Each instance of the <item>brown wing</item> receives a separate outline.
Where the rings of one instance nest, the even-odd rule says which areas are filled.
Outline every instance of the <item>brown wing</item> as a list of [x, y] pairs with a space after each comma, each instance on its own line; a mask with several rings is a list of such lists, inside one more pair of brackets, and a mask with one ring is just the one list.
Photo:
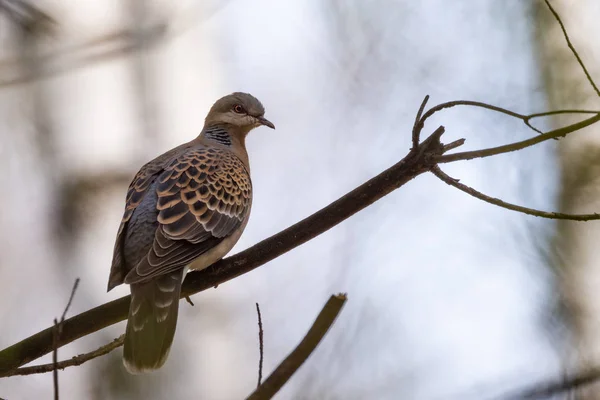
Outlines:
[[152, 247], [146, 258], [127, 274], [125, 283], [135, 283], [182, 268], [240, 228], [248, 214], [251, 200], [251, 183], [249, 175], [243, 163], [233, 154], [225, 150], [202, 147], [193, 147], [172, 161], [157, 178], [156, 190], [158, 198], [156, 206], [159, 224]]
[[159, 174], [164, 171], [165, 164], [172, 160], [178, 152], [183, 151], [190, 144], [184, 144], [165, 153], [144, 165], [137, 173], [130, 184], [127, 192], [125, 210], [118, 231], [113, 253], [113, 257], [108, 286], [109, 291], [116, 286], [122, 283], [130, 268], [126, 268], [124, 256], [124, 241], [128, 223], [133, 213], [141, 202], [150, 186], [156, 179]]

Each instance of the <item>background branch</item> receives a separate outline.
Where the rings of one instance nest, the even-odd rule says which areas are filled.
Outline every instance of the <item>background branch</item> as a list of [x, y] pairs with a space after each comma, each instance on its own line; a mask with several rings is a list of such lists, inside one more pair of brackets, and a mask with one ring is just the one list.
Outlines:
[[569, 48], [572, 52], [582, 69], [585, 74], [588, 81], [598, 96], [600, 97], [600, 91], [589, 73], [585, 65], [581, 59], [578, 53], [574, 47], [568, 35], [565, 27], [559, 15], [554, 9], [548, 0], [544, 0], [547, 6], [560, 26], [561, 30]]
[[[187, 275], [181, 293], [182, 297], [188, 296], [218, 285], [248, 272], [268, 262], [323, 233], [402, 186], [419, 175], [430, 170], [439, 163], [480, 158], [522, 149], [544, 141], [563, 136], [593, 124], [600, 120], [600, 113], [577, 123], [519, 142], [487, 149], [443, 155], [446, 150], [462, 145], [463, 139], [453, 142], [452, 146], [444, 147], [439, 140], [444, 131], [442, 126], [415, 148], [413, 147], [406, 157], [396, 164], [319, 211], [279, 233], [235, 255], [222, 260], [205, 270], [192, 272]], [[102, 305], [64, 321], [62, 334], [58, 343], [59, 347], [125, 319], [129, 308], [130, 296], [126, 296]], [[0, 352], [0, 377], [5, 376], [11, 371], [53, 350], [53, 330], [52, 326], [1, 351]], [[438, 105], [427, 111], [416, 125], [417, 135], [422, 129], [426, 120], [436, 112], [443, 109], [459, 105], [474, 105], [496, 111], [501, 109], [506, 114], [525, 118], [530, 117], [479, 102], [457, 101]], [[537, 117], [543, 114], [531, 114]]]
[[271, 399], [291, 377], [313, 352], [330, 328], [339, 314], [347, 298], [345, 294], [340, 294], [336, 295], [332, 295], [321, 311], [313, 324], [305, 336], [295, 349], [291, 352], [264, 382], [246, 399], [251, 400], [264, 400]]
[[596, 367], [575, 376], [556, 381], [539, 382], [528, 388], [516, 391], [512, 394], [504, 395], [498, 397], [497, 400], [529, 400], [538, 399], [540, 400], [553, 398], [553, 396], [570, 392], [600, 381], [600, 368]]
[[[19, 60], [11, 59], [0, 60], [0, 76], [9, 78], [0, 79], [0, 89], [29, 83], [42, 78], [49, 78], [102, 62], [107, 62], [127, 55], [134, 54], [142, 49], [135, 44], [134, 33], [131, 29], [122, 29], [94, 37], [83, 42], [69, 46], [41, 55], [39, 61], [46, 66], [44, 74], [37, 76], [25, 73], [18, 68]], [[196, 26], [207, 21], [227, 6], [229, 0], [220, 2], [209, 10], [186, 10], [178, 17], [165, 18], [155, 22], [144, 29], [143, 35], [147, 40], [147, 47], [160, 46], [179, 37]], [[44, 28], [44, 32], [57, 25], [50, 15], [38, 12], [34, 16], [35, 20], [28, 16], [26, 23], [30, 20], [37, 23], [36, 29]], [[6, 4], [14, 3], [27, 4], [23, 2], [12, 0], [0, 0], [0, 9], [11, 10]]]

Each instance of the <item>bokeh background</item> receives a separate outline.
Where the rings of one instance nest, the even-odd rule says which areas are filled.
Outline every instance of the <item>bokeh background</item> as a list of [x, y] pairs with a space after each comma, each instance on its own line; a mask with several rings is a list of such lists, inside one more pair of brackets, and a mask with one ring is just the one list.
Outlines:
[[[49, 326], [63, 310], [76, 277], [81, 279], [70, 316], [128, 293], [126, 286], [105, 293], [112, 252], [129, 179], [145, 161], [199, 134], [207, 110], [217, 98], [234, 91], [249, 91], [262, 101], [278, 130], [256, 129], [248, 139], [255, 194], [250, 224], [234, 252], [245, 248], [307, 216], [399, 160], [410, 148], [410, 128], [424, 95], [431, 95], [430, 104], [459, 99], [479, 100], [526, 113], [562, 108], [598, 108], [599, 102], [568, 49], [556, 22], [542, 0], [422, 0], [250, 0], [155, 0], [51, 1], [0, 0], [0, 347], [5, 347]], [[595, 364], [600, 355], [599, 222], [556, 223], [493, 207], [450, 188], [432, 176], [424, 175], [328, 232], [245, 276], [193, 297], [196, 307], [182, 303], [175, 342], [168, 362], [157, 374], [130, 377], [121, 365], [120, 351], [59, 373], [62, 399], [241, 399], [256, 386], [258, 351], [255, 301], [261, 304], [264, 329], [265, 373], [269, 373], [301, 339], [331, 292], [347, 292], [349, 301], [321, 345], [277, 397], [287, 399], [488, 399]], [[600, 131], [595, 126], [571, 137], [495, 158], [452, 164], [446, 171], [490, 195], [535, 208], [582, 213], [600, 210]], [[446, 126], [445, 142], [467, 137], [466, 150], [494, 146], [533, 135], [521, 122], [480, 110], [464, 108], [441, 112], [425, 131]], [[553, 0], [593, 77], [600, 81], [600, 51], [597, 44], [600, 2]], [[0, 397], [12, 400], [52, 397], [52, 374], [0, 379]], [[124, 322], [59, 349], [61, 360], [93, 349], [124, 333]], [[569, 121], [557, 118], [535, 121], [538, 128], [549, 129]]]

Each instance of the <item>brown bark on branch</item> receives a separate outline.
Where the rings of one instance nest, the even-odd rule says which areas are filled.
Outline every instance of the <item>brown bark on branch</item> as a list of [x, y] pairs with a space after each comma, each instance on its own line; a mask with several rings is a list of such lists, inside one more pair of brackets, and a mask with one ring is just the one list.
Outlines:
[[586, 214], [569, 214], [554, 212], [548, 212], [521, 206], [506, 202], [500, 199], [489, 196], [482, 193], [467, 185], [460, 183], [459, 179], [453, 178], [442, 171], [438, 166], [436, 166], [430, 171], [441, 180], [447, 184], [456, 188], [476, 198], [499, 207], [529, 215], [550, 219], [581, 221], [588, 221], [600, 219], [600, 213]]
[[[445, 152], [460, 146], [465, 142], [462, 138], [444, 147], [439, 140], [444, 131], [444, 127], [439, 127], [435, 132], [417, 146], [412, 148], [406, 157], [391, 167], [319, 211], [279, 233], [233, 256], [223, 259], [204, 271], [192, 272], [187, 275], [181, 293], [183, 298], [228, 281], [252, 270], [272, 260], [321, 234], [405, 184], [417, 176], [433, 169], [437, 164], [475, 158], [481, 158], [523, 149], [548, 140], [565, 136], [600, 121], [600, 112], [580, 122], [542, 134], [526, 140], [493, 148], [445, 155]], [[59, 348], [79, 338], [126, 319], [131, 296], [126, 296], [102, 305], [64, 321], [60, 338], [57, 347]], [[48, 353], [53, 350], [53, 327], [50, 327], [5, 349], [0, 352], [0, 378], [13, 374], [15, 369]], [[457, 101], [438, 105], [425, 112], [420, 119], [416, 119], [413, 129], [413, 139], [418, 139], [425, 123], [433, 114], [447, 108], [458, 106], [478, 106], [526, 120], [545, 114], [523, 115], [482, 103], [466, 101]], [[565, 112], [590, 113], [582, 110], [563, 110]], [[580, 216], [564, 215], [568, 219], [576, 219]], [[428, 98], [426, 98], [419, 111], [420, 115]]]
[[[228, 281], [252, 270], [272, 260], [321, 234], [405, 184], [417, 176], [435, 168], [437, 164], [492, 156], [523, 149], [548, 140], [565, 136], [600, 121], [600, 112], [580, 122], [518, 142], [492, 148], [460, 153], [443, 154], [447, 151], [462, 145], [465, 140], [461, 139], [444, 146], [439, 140], [445, 129], [441, 126], [431, 135], [416, 147], [413, 146], [406, 157], [391, 167], [319, 211], [279, 233], [233, 256], [223, 259], [204, 271], [188, 273], [181, 292], [183, 298]], [[102, 305], [64, 321], [61, 336], [57, 344], [57, 348], [125, 319], [129, 308], [130, 296], [126, 296]], [[17, 368], [48, 353], [53, 350], [53, 327], [50, 327], [1, 351], [0, 352], [0, 377], [8, 376]], [[434, 106], [417, 119], [413, 128], [413, 139], [418, 139], [426, 121], [435, 113], [454, 106], [475, 106], [482, 107], [528, 121], [546, 113], [523, 115], [483, 103], [467, 101], [455, 101]], [[590, 113], [583, 110], [564, 110], [559, 112]], [[420, 107], [418, 115], [422, 114], [427, 98]], [[565, 215], [565, 219], [576, 219], [579, 217]]]
[[3, 376], [5, 377], [23, 375], [30, 375], [50, 372], [56, 369], [63, 370], [68, 367], [77, 366], [81, 365], [86, 362], [95, 358], [102, 356], [123, 345], [125, 336], [124, 334], [109, 343], [95, 350], [88, 353], [78, 355], [70, 359], [53, 363], [37, 365], [15, 369]]
[[[442, 126], [417, 147], [412, 149], [406, 157], [394, 165], [309, 217], [241, 252], [218, 262], [206, 270], [188, 273], [181, 292], [183, 297], [214, 287], [248, 272], [274, 259], [332, 228], [351, 216], [402, 186], [417, 176], [430, 170], [435, 164], [433, 159], [442, 154], [444, 149], [439, 140], [444, 130]], [[57, 347], [59, 348], [77, 339], [124, 320], [127, 316], [131, 296], [126, 296], [87, 311], [64, 321], [60, 338]], [[0, 377], [7, 376], [13, 370], [46, 354], [53, 350], [53, 326], [0, 351]]]

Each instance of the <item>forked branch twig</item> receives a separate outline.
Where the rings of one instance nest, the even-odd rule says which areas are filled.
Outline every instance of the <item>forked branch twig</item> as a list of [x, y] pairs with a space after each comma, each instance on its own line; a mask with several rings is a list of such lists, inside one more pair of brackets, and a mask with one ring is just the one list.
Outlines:
[[307, 359], [312, 353], [328, 331], [336, 319], [347, 299], [345, 293], [331, 296], [317, 317], [315, 321], [305, 336], [295, 349], [291, 352], [273, 372], [246, 400], [267, 400], [272, 398], [292, 376]]

